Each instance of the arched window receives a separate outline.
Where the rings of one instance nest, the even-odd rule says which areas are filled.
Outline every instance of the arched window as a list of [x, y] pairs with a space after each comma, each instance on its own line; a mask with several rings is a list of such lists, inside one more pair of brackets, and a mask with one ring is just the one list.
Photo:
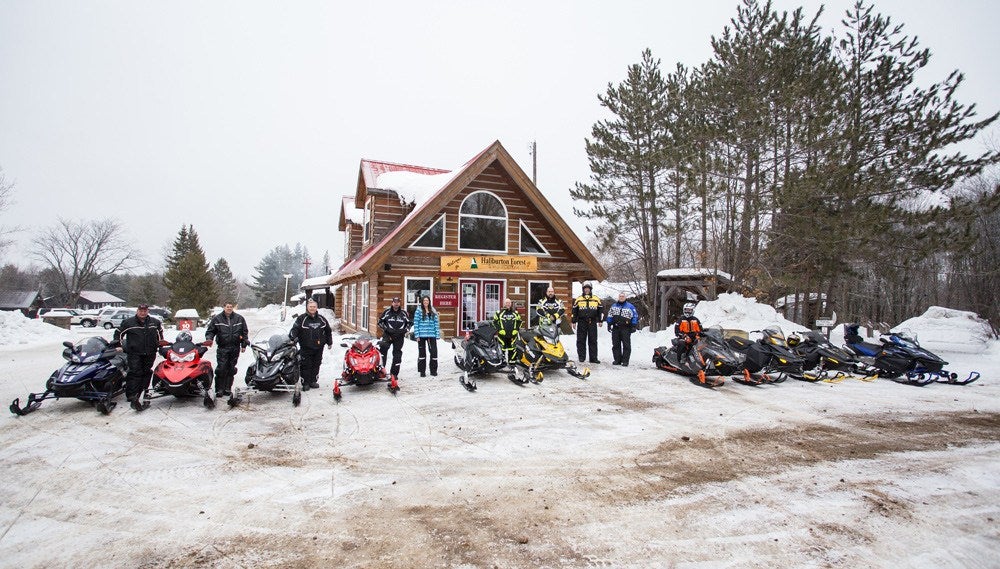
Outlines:
[[499, 198], [490, 192], [479, 191], [471, 194], [463, 201], [460, 210], [459, 249], [469, 250], [507, 252], [507, 211]]

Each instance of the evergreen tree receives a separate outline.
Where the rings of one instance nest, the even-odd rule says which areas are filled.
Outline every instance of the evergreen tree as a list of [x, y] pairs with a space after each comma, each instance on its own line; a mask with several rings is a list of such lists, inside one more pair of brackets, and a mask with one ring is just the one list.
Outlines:
[[209, 269], [205, 254], [200, 245], [197, 233], [192, 226], [182, 227], [172, 252], [166, 261], [167, 268], [162, 281], [170, 293], [170, 307], [174, 310], [186, 308], [194, 308], [201, 314], [207, 314], [217, 301], [218, 295], [215, 281]]
[[[671, 143], [667, 125], [669, 111], [667, 98], [668, 90], [659, 68], [659, 60], [654, 59], [650, 50], [642, 52], [642, 62], [629, 66], [626, 80], [618, 85], [609, 85], [605, 94], [597, 96], [600, 102], [612, 115], [611, 119], [600, 121], [593, 126], [591, 138], [585, 141], [591, 171], [590, 184], [577, 183], [570, 191], [573, 198], [584, 202], [585, 209], [574, 208], [575, 214], [599, 221], [592, 230], [603, 247], [614, 247], [642, 261], [642, 275], [648, 290], [655, 290], [656, 273], [661, 267], [660, 235], [663, 228], [662, 213], [665, 207], [660, 191], [660, 183], [668, 164], [668, 153]], [[653, 326], [657, 325], [658, 312], [655, 306], [648, 306]]]
[[303, 280], [303, 262], [307, 253], [306, 249], [300, 244], [296, 244], [294, 250], [286, 244], [277, 246], [263, 257], [253, 270], [257, 273], [253, 277], [253, 282], [248, 284], [258, 299], [260, 306], [271, 304], [280, 304], [284, 299], [286, 282], [284, 277], [285, 273], [292, 275], [288, 281], [288, 296], [293, 295], [299, 288]]
[[219, 299], [221, 303], [230, 302], [238, 303], [237, 292], [237, 282], [231, 271], [229, 264], [224, 258], [219, 258], [212, 268], [212, 272], [219, 294]]

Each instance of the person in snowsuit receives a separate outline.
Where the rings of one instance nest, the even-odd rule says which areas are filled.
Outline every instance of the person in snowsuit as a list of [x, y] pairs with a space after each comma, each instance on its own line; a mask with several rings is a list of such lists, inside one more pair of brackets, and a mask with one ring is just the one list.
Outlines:
[[572, 307], [572, 321], [576, 328], [578, 360], [584, 362], [589, 351], [590, 363], [599, 364], [597, 348], [597, 331], [599, 326], [603, 325], [604, 313], [603, 303], [600, 299], [592, 294], [593, 286], [586, 282], [582, 288], [582, 295], [576, 298]]
[[324, 344], [328, 349], [332, 346], [332, 332], [329, 322], [323, 316], [318, 313], [318, 306], [315, 300], [308, 300], [306, 312], [296, 319], [289, 333], [289, 338], [299, 344], [300, 372], [303, 391], [319, 387], [318, 374], [322, 361]]
[[401, 307], [400, 297], [394, 297], [390, 307], [384, 310], [377, 321], [377, 325], [384, 332], [379, 345], [383, 366], [388, 363], [387, 355], [391, 346], [393, 361], [390, 374], [398, 377], [402, 358], [402, 349], [406, 334], [412, 324], [407, 311]]
[[535, 312], [540, 324], [553, 323], [558, 325], [566, 314], [561, 301], [555, 298], [555, 292], [553, 287], [548, 287], [546, 297], [540, 300], [536, 306]]
[[432, 307], [430, 296], [422, 296], [420, 305], [415, 311], [413, 321], [413, 335], [418, 343], [418, 354], [417, 367], [421, 378], [426, 376], [427, 361], [428, 351], [430, 356], [429, 369], [431, 376], [437, 376], [438, 364], [438, 357], [437, 342], [441, 335], [439, 313]]
[[149, 306], [144, 303], [138, 306], [136, 315], [124, 320], [115, 332], [112, 344], [127, 355], [128, 372], [126, 378], [125, 394], [133, 409], [141, 412], [144, 408], [141, 399], [142, 394], [149, 388], [152, 375], [152, 370], [159, 346], [167, 344], [163, 336], [162, 324], [158, 319], [149, 315]]
[[249, 343], [249, 331], [245, 319], [239, 314], [234, 311], [234, 304], [226, 301], [223, 312], [212, 317], [208, 324], [205, 336], [206, 340], [205, 345], [209, 347], [216, 343], [216, 356], [215, 385], [216, 397], [231, 396], [233, 382], [237, 368], [237, 362], [240, 354], [244, 352]]
[[673, 341], [674, 348], [678, 355], [678, 360], [681, 361], [687, 354], [692, 346], [701, 335], [703, 330], [699, 319], [694, 316], [695, 304], [690, 302], [684, 305], [682, 311], [682, 316], [674, 326], [675, 338]]
[[628, 366], [631, 352], [631, 335], [636, 329], [638, 322], [638, 313], [634, 305], [626, 301], [626, 293], [619, 293], [618, 300], [609, 307], [607, 315], [608, 328], [612, 336], [612, 345], [613, 365]]
[[517, 357], [515, 345], [518, 334], [523, 322], [521, 315], [513, 307], [512, 299], [508, 298], [504, 300], [504, 307], [494, 313], [492, 320], [493, 327], [497, 330], [499, 342], [504, 353], [508, 363], [512, 365], [516, 362]]

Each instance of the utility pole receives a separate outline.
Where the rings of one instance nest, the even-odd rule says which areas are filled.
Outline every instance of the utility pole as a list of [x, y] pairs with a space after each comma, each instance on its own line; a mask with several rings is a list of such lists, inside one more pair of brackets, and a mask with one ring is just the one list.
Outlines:
[[309, 260], [308, 256], [303, 262], [304, 267], [305, 265], [304, 275], [304, 279], [308, 279], [309, 277], [309, 272], [308, 274], [309, 266], [313, 263]]

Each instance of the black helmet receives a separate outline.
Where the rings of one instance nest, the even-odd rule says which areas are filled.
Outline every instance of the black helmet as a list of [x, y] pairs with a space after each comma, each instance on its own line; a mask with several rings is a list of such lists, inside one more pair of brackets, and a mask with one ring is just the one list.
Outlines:
[[695, 308], [695, 303], [691, 302], [685, 303], [682, 310], [685, 317], [693, 317]]
[[186, 331], [181, 331], [177, 336], [175, 342], [192, 342], [192, 335]]
[[786, 338], [786, 342], [789, 347], [795, 347], [801, 343], [801, 337], [796, 333], [792, 333]]

